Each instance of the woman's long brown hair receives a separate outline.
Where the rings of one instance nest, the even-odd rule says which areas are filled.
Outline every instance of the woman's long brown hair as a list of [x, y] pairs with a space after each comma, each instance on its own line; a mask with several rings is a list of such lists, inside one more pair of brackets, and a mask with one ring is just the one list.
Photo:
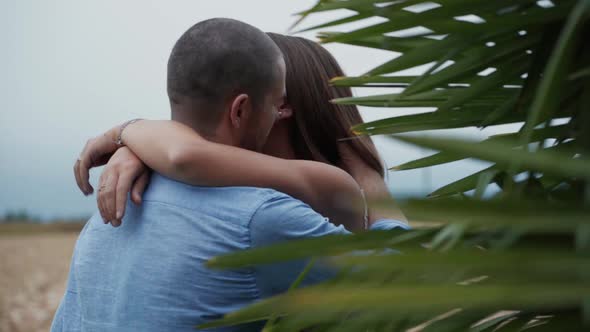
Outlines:
[[282, 51], [286, 64], [286, 78], [287, 102], [293, 109], [294, 124], [291, 133], [291, 139], [297, 158], [325, 162], [339, 167], [343, 167], [342, 158], [338, 146], [342, 144], [347, 144], [352, 152], [357, 154], [367, 165], [376, 171], [383, 177], [384, 173], [383, 165], [370, 138], [365, 136], [339, 142], [339, 140], [355, 136], [350, 129], [353, 125], [363, 122], [357, 107], [353, 105], [337, 105], [330, 102], [332, 99], [352, 96], [351, 88], [347, 87], [336, 87], [329, 84], [330, 79], [344, 75], [343, 71], [333, 56], [319, 44], [304, 38], [267, 33]]

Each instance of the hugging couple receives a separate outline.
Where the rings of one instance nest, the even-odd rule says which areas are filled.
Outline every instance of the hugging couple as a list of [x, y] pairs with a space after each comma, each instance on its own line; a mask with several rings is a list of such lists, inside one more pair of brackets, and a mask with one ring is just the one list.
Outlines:
[[[168, 62], [167, 89], [171, 107], [171, 121], [131, 120], [88, 142], [74, 167], [78, 187], [87, 195], [94, 192], [88, 181], [89, 169], [105, 164], [97, 194], [99, 212], [87, 222], [76, 243], [65, 294], [54, 318], [51, 331], [193, 331], [197, 325], [211, 321], [263, 298], [285, 292], [307, 263], [298, 261], [232, 270], [210, 270], [204, 265], [208, 260], [219, 255], [296, 239], [371, 230], [408, 228], [401, 211], [378, 211], [366, 208], [365, 199], [390, 199], [383, 177], [384, 169], [373, 144], [368, 136], [351, 139], [350, 127], [362, 121], [356, 106], [330, 104], [331, 99], [351, 96], [350, 88], [330, 86], [329, 79], [344, 74], [335, 59], [321, 46], [306, 39], [263, 32], [252, 26], [232, 19], [216, 18], [197, 23], [182, 35], [173, 48]], [[308, 285], [326, 280], [333, 272], [319, 265], [308, 274], [304, 283]], [[263, 324], [254, 324], [218, 329], [222, 331], [259, 330]]]

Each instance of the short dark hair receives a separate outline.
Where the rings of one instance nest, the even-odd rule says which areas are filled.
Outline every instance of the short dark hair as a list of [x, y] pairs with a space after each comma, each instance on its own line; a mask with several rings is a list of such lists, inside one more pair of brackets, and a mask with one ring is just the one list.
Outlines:
[[[171, 53], [168, 64], [167, 85], [168, 94], [172, 104], [181, 104], [184, 98], [189, 98], [193, 101], [211, 107], [218, 107], [235, 93], [248, 93], [255, 102], [268, 93], [270, 88], [278, 78], [278, 62], [282, 54], [274, 42], [262, 31], [248, 24], [236, 20], [224, 18], [214, 18], [197, 23], [185, 32], [176, 43]], [[214, 114], [202, 114], [206, 118], [218, 117]], [[212, 113], [212, 109], [202, 111]]]

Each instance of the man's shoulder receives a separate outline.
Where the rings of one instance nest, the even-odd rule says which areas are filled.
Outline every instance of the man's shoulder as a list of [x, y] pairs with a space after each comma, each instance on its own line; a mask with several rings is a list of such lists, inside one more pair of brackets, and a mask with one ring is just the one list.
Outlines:
[[187, 209], [196, 209], [201, 210], [204, 206], [217, 207], [222, 206], [225, 208], [230, 207], [251, 210], [257, 210], [263, 203], [281, 198], [295, 199], [274, 189], [242, 186], [220, 187], [211, 187], [195, 186], [176, 181], [154, 172], [148, 188], [144, 195], [143, 201], [147, 203], [162, 203], [167, 205], [179, 207]]
[[252, 218], [252, 222], [259, 224], [265, 224], [269, 223], [271, 227], [284, 227], [284, 224], [293, 222], [302, 225], [311, 220], [313, 224], [326, 219], [318, 213], [306, 203], [299, 200], [287, 194], [271, 189], [260, 203]]

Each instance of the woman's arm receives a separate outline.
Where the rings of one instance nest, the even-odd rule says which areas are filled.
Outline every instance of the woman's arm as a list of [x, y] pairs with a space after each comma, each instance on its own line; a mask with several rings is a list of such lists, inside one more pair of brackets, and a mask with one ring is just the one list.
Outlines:
[[407, 219], [392, 197], [382, 176], [365, 162], [348, 146], [346, 142], [341, 142], [339, 146], [339, 151], [344, 164], [343, 166], [356, 181], [363, 190], [366, 198], [370, 205], [371, 202], [378, 202], [388, 206], [385, 208], [369, 207], [368, 214], [370, 224], [382, 219], [393, 219], [407, 223]]
[[[174, 121], [156, 121], [142, 120], [126, 127], [122, 134], [122, 141], [132, 151], [149, 167], [166, 176], [179, 181], [199, 186], [250, 186], [272, 188], [290, 195], [307, 203], [314, 209], [330, 219], [334, 224], [342, 224], [351, 231], [364, 229], [362, 197], [356, 181], [346, 172], [336, 167], [317, 162], [301, 160], [289, 160], [274, 157], [232, 146], [212, 142], [205, 139], [189, 127]], [[117, 126], [106, 134], [114, 141], [119, 134]]]

